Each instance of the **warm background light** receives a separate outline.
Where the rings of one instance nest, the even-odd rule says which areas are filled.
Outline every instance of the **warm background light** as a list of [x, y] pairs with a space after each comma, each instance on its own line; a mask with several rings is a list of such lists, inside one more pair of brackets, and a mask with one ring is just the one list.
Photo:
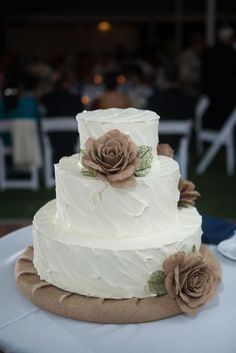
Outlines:
[[110, 30], [111, 29], [111, 25], [110, 22], [106, 21], [102, 21], [98, 23], [98, 29], [103, 32], [106, 32]]
[[101, 84], [103, 81], [103, 76], [99, 74], [96, 74], [93, 79], [94, 83], [97, 84]]
[[82, 104], [87, 105], [90, 103], [90, 97], [86, 95], [82, 96], [81, 100]]
[[124, 84], [126, 80], [125, 76], [121, 74], [122, 75], [118, 75], [116, 78], [117, 83], [120, 84]]

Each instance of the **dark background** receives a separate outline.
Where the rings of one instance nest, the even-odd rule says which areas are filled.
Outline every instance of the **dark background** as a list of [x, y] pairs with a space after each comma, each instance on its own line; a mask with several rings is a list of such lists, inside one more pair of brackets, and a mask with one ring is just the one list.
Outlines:
[[[142, 46], [150, 46], [173, 47], [173, 51], [182, 49], [188, 44], [189, 36], [196, 31], [205, 35], [206, 29], [206, 15], [207, 1], [203, 0], [197, 1], [178, 0], [152, 1], [139, 2], [133, 1], [121, 1], [113, 2], [109, 1], [95, 2], [80, 1], [52, 2], [43, 1], [39, 2], [26, 1], [2, 3], [0, 7], [0, 52], [2, 53], [7, 50], [17, 52], [31, 50], [31, 54], [41, 54], [41, 56], [49, 57], [60, 52], [64, 53], [72, 49], [76, 50], [94, 50], [98, 44], [96, 35], [87, 48], [82, 41], [86, 36], [89, 40], [93, 36], [98, 21], [105, 20], [111, 21], [113, 25], [113, 40], [109, 40], [112, 34], [103, 37], [104, 47], [119, 44], [129, 47], [131, 41], [126, 40], [120, 27], [136, 36], [136, 41], [135, 45], [131, 43], [131, 49]], [[232, 0], [217, 0], [216, 5], [216, 27], [223, 23], [236, 24], [236, 2]], [[60, 45], [54, 45], [60, 38]], [[117, 38], [122, 35], [122, 40]], [[63, 28], [64, 34], [60, 34]], [[44, 45], [38, 42], [45, 42]], [[19, 49], [19, 40], [21, 45]]]

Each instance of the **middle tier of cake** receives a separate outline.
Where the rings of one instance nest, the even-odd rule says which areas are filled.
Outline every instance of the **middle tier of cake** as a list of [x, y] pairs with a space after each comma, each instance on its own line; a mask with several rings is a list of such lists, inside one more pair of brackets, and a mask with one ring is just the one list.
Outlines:
[[120, 189], [115, 188], [95, 177], [85, 176], [81, 174], [81, 167], [79, 163], [79, 155], [77, 154], [70, 157], [64, 157], [55, 167], [56, 186], [57, 220], [58, 224], [67, 225], [67, 228], [79, 229], [80, 233], [90, 236], [103, 237], [108, 235], [113, 238], [132, 237], [142, 236], [153, 234], [168, 226], [174, 225], [177, 217], [177, 205], [179, 198], [179, 194], [178, 185], [180, 176], [178, 164], [171, 158], [161, 156], [157, 156], [154, 161], [150, 173], [144, 177], [136, 177], [136, 187]]

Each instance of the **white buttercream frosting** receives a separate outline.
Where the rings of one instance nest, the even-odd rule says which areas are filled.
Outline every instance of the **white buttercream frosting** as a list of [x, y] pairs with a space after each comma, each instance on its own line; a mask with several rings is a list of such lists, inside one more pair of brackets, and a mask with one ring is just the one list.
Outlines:
[[78, 154], [64, 158], [55, 166], [56, 188], [56, 200], [51, 201], [39, 210], [35, 216], [33, 224], [34, 265], [41, 278], [49, 283], [65, 290], [84, 295], [105, 298], [145, 298], [153, 295], [148, 288], [147, 282], [154, 271], [161, 270], [163, 262], [167, 257], [178, 251], [190, 252], [194, 244], [198, 250], [201, 242], [201, 217], [194, 207], [178, 209], [177, 205], [179, 198], [178, 184], [180, 175], [178, 164], [171, 158], [156, 155], [156, 148], [158, 141], [158, 126], [159, 118], [154, 112], [138, 110], [133, 108], [123, 109], [114, 109], [86, 111], [77, 115], [81, 145], [83, 149], [86, 140], [91, 137], [96, 139], [111, 129], [118, 129], [124, 133], [128, 134], [137, 145], [143, 145], [152, 147], [154, 157], [151, 170], [145, 177], [136, 177], [136, 186], [127, 188], [118, 189], [95, 177], [82, 175]]
[[108, 235], [102, 239], [97, 237], [88, 237], [80, 232], [79, 227], [77, 230], [67, 229], [57, 222], [56, 213], [56, 202], [52, 201], [39, 210], [34, 219], [34, 264], [41, 278], [54, 285], [63, 289], [88, 296], [95, 296], [103, 298], [129, 298], [133, 297], [144, 298], [152, 295], [147, 285], [148, 280], [153, 272], [162, 269], [162, 264], [166, 257], [178, 251], [190, 252], [194, 244], [199, 249], [201, 239], [201, 218], [196, 209], [192, 207], [178, 210], [178, 215], [174, 226], [167, 226], [165, 230], [158, 233], [154, 233], [148, 237], [140, 237], [112, 238]]
[[111, 109], [89, 111], [85, 111], [77, 115], [77, 119], [79, 128], [80, 140], [81, 148], [83, 148], [87, 139], [91, 137], [97, 139], [105, 133], [113, 129], [118, 129], [122, 132], [129, 135], [134, 142], [138, 145], [152, 146], [154, 156], [156, 153], [156, 147], [158, 143], [158, 130], [159, 116], [154, 112], [147, 110], [140, 110], [133, 108], [124, 109], [110, 108]]
[[78, 165], [79, 154], [68, 157], [64, 157], [55, 167], [56, 187], [57, 213], [58, 223], [64, 224], [68, 228], [79, 229], [81, 233], [87, 234], [87, 236], [105, 237], [108, 235], [113, 238], [128, 237], [147, 236], [164, 228], [168, 225], [174, 225], [177, 214], [177, 203], [179, 199], [179, 192], [178, 188], [179, 176], [179, 168], [177, 163], [173, 159], [161, 156], [156, 157], [151, 170], [146, 177], [136, 177], [136, 187], [120, 189], [115, 188], [104, 182], [96, 178], [82, 175]]

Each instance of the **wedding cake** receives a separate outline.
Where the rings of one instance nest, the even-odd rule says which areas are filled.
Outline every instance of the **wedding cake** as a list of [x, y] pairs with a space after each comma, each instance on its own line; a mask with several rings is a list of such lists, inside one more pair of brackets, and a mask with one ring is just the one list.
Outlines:
[[[81, 153], [62, 158], [59, 163], [55, 165], [56, 199], [46, 204], [36, 213], [33, 223], [34, 266], [41, 279], [63, 290], [88, 297], [106, 298], [113, 299], [146, 298], [171, 293], [169, 274], [171, 267], [175, 274], [176, 268], [180, 271], [188, 268], [189, 261], [195, 263], [197, 269], [191, 277], [197, 294], [205, 282], [204, 295], [208, 295], [214, 282], [206, 269], [207, 275], [199, 280], [205, 268], [199, 256], [199, 250], [201, 243], [201, 217], [195, 207], [178, 207], [180, 196], [179, 184], [180, 176], [178, 163], [172, 158], [157, 154], [159, 116], [154, 112], [145, 110], [112, 108], [105, 110], [85, 111], [77, 115]], [[180, 292], [179, 300], [181, 308], [185, 308], [186, 303]], [[173, 296], [177, 297], [177, 288]], [[173, 261], [178, 263], [174, 268]]]

